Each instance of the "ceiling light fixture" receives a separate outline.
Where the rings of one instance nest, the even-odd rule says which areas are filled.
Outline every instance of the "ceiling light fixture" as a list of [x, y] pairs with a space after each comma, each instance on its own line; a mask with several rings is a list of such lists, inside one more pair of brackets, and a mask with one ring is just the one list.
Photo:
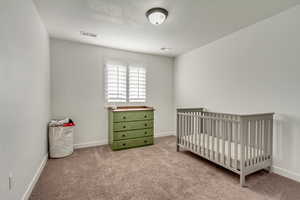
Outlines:
[[155, 25], [159, 25], [163, 23], [167, 19], [168, 15], [168, 11], [166, 9], [157, 7], [156, 8], [152, 8], [146, 12], [146, 16], [151, 24]]

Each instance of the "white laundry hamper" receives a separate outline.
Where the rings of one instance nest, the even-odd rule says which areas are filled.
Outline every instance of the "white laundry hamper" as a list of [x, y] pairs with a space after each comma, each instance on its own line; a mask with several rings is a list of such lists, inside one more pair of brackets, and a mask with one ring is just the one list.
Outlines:
[[74, 126], [49, 126], [49, 144], [50, 158], [60, 158], [65, 157], [72, 154], [74, 150]]

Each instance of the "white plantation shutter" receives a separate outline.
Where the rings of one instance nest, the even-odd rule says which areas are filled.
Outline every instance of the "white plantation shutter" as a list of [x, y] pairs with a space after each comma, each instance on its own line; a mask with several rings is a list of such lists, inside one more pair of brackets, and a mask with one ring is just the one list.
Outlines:
[[106, 71], [105, 69], [106, 77], [105, 83], [106, 87], [105, 90], [107, 102], [126, 102], [127, 96], [127, 67], [123, 65], [117, 64], [106, 64]]
[[130, 66], [129, 69], [129, 76], [128, 74], [129, 80], [129, 102], [145, 102], [146, 100], [146, 69], [141, 67], [136, 67]]

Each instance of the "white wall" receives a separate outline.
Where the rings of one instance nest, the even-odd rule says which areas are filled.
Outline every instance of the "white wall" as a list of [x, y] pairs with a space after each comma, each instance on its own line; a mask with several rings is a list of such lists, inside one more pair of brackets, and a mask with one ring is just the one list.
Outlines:
[[107, 143], [107, 110], [105, 109], [104, 82], [104, 64], [107, 59], [140, 63], [144, 64], [147, 70], [147, 100], [146, 105], [152, 106], [156, 109], [155, 114], [155, 135], [161, 135], [174, 133], [175, 127], [174, 123], [173, 84], [173, 58], [135, 53], [84, 44], [62, 40], [55, 39], [51, 39], [50, 45], [51, 57], [52, 96], [51, 94], [52, 114], [52, 118], [59, 118], [69, 116], [77, 123], [75, 134], [75, 144], [83, 144], [90, 145], [103, 143]]
[[241, 30], [201, 48], [192, 51], [178, 57], [175, 62], [175, 85], [176, 107], [195, 107], [204, 106], [210, 110], [214, 111], [234, 113], [245, 113], [276, 112], [276, 118], [280, 119], [276, 123], [275, 131], [274, 152], [275, 156], [274, 165], [276, 172], [292, 177], [300, 181], [300, 109], [299, 105], [300, 99], [300, 19], [300, 5], [278, 15]]
[[[33, 178], [33, 177], [46, 154], [47, 147], [46, 132], [47, 123], [50, 116], [50, 91], [49, 84], [50, 80], [49, 63], [49, 41], [47, 32], [41, 21], [34, 5], [31, 0], [0, 0], [0, 22], [1, 26], [0, 37], [0, 123], [1, 130], [0, 135], [0, 199], [7, 200], [19, 200], [25, 192]], [[8, 175], [11, 171], [13, 175], [13, 190], [8, 192]]]

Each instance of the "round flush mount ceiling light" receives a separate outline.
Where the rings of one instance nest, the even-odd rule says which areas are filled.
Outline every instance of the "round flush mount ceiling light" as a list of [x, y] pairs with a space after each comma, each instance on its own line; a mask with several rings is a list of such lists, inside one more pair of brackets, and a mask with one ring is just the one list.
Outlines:
[[163, 23], [165, 23], [163, 22], [167, 19], [168, 13], [168, 11], [166, 9], [157, 7], [156, 8], [152, 8], [146, 12], [146, 16], [151, 24], [155, 25], [159, 25]]

